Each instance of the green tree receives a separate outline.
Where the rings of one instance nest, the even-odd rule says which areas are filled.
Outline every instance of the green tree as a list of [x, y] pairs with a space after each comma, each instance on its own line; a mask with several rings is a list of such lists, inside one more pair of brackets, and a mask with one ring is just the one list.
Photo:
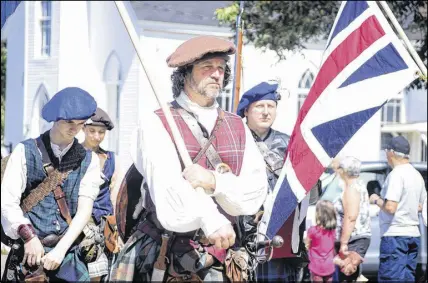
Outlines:
[[[280, 59], [285, 59], [286, 50], [297, 51], [305, 48], [305, 43], [311, 40], [327, 39], [342, 1], [244, 1], [244, 12], [242, 16], [245, 37], [244, 43], [252, 43], [256, 48], [269, 49], [276, 51]], [[422, 60], [426, 65], [427, 53], [427, 1], [387, 1], [396, 18], [407, 31], [420, 34], [420, 40], [417, 41], [416, 48]], [[229, 24], [232, 29], [235, 29], [236, 17], [239, 11], [239, 1], [234, 1], [232, 5], [216, 10], [216, 17], [220, 22]]]
[[4, 42], [2, 42], [1, 45], [1, 142], [3, 142], [4, 135], [5, 115], [5, 105], [6, 99], [5, 95], [6, 89], [6, 46]]

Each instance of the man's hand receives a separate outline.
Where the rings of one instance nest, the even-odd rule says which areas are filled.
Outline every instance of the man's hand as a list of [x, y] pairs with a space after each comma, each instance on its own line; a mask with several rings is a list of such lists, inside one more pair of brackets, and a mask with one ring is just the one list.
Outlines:
[[66, 251], [64, 251], [58, 248], [55, 248], [47, 254], [42, 258], [44, 268], [47, 270], [54, 270], [58, 268], [61, 264], [65, 256]]
[[202, 187], [204, 190], [209, 191], [213, 191], [215, 188], [215, 179], [214, 174], [210, 171], [204, 168], [198, 164], [192, 164], [184, 169], [183, 173], [183, 177], [188, 181], [189, 181], [193, 188]]
[[210, 235], [208, 237], [209, 242], [214, 245], [218, 248], [221, 249], [221, 248], [226, 249], [234, 245], [236, 236], [232, 226], [231, 224], [228, 224], [223, 226], [216, 231]]
[[36, 236], [31, 239], [31, 240], [24, 244], [24, 257], [22, 262], [24, 265], [26, 261], [30, 267], [36, 265], [40, 265], [41, 263], [41, 258], [43, 257], [44, 253], [44, 249], [42, 244], [38, 237]]
[[370, 204], [374, 204], [375, 202], [376, 201], [381, 198], [376, 194], [372, 194], [369, 199], [370, 203]]

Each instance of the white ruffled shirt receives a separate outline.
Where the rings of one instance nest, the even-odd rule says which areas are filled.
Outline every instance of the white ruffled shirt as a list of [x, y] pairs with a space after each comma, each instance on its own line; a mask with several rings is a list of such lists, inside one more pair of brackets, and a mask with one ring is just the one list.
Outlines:
[[[188, 181], [183, 178], [181, 166], [174, 143], [156, 113], [150, 112], [143, 117], [142, 124], [138, 127], [131, 152], [132, 158], [137, 169], [146, 179], [152, 201], [156, 206], [157, 216], [160, 222], [165, 229], [176, 232], [188, 232], [201, 228], [206, 235], [210, 235], [229, 222], [219, 211], [219, 208], [212, 198], [213, 196], [219, 205], [231, 216], [246, 215], [252, 215], [258, 212], [266, 197], [267, 191], [267, 179], [264, 160], [254, 141], [250, 131], [244, 122], [246, 142], [241, 171], [239, 177], [231, 173], [220, 174], [213, 171], [216, 181], [216, 188], [212, 197], [195, 191]], [[214, 127], [218, 114], [218, 103], [210, 107], [202, 107], [190, 101], [187, 95], [182, 92], [176, 100], [183, 108], [196, 115], [199, 122], [210, 132]]]
[[[18, 227], [22, 224], [30, 224], [30, 220], [24, 216], [22, 209], [20, 207], [21, 198], [22, 194], [25, 190], [27, 181], [27, 171], [25, 153], [25, 144], [19, 143], [15, 148], [11, 154], [8, 161], [1, 184], [1, 223], [6, 235], [13, 239], [19, 238], [17, 231]], [[88, 197], [94, 200], [97, 198], [102, 180], [100, 176], [100, 164], [98, 156], [92, 152], [92, 158], [85, 174], [81, 181], [79, 191], [79, 197]], [[62, 150], [58, 145], [51, 143], [52, 150], [55, 156], [61, 161], [62, 157], [68, 152], [72, 145], [72, 143]]]

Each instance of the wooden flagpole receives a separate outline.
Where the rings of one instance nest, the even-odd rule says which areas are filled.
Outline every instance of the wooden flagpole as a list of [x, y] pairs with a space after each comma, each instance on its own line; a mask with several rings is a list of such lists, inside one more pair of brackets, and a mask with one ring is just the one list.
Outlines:
[[378, 1], [386, 13], [388, 17], [396, 29], [399, 35], [404, 42], [405, 46], [406, 46], [410, 54], [413, 58], [424, 76], [427, 77], [427, 68], [423, 63], [413, 46], [410, 42], [404, 31], [401, 26], [396, 19], [394, 15], [386, 2], [387, 1]]
[[[146, 67], [145, 68], [144, 58], [141, 51], [139, 38], [133, 25], [130, 17], [127, 12], [125, 7], [122, 1], [114, 1], [121, 18], [129, 35], [138, 57], [140, 61], [142, 67], [147, 77], [150, 87], [151, 87], [162, 110], [165, 115], [167, 122], [171, 130], [178, 151], [183, 161], [185, 168], [193, 164], [184, 142], [176, 124], [172, 116], [170, 109], [167, 105], [165, 101], [162, 100], [158, 93], [160, 93], [153, 82], [153, 77], [148, 71]], [[205, 191], [199, 187], [195, 191], [205, 194]]]
[[235, 77], [233, 87], [233, 95], [232, 93], [233, 101], [233, 111], [235, 114], [239, 103], [240, 97], [241, 76], [242, 74], [241, 70], [242, 62], [242, 55], [243, 35], [242, 30], [241, 19], [244, 8], [244, 1], [240, 1], [240, 10], [237, 17], [236, 26], [237, 37], [236, 38], [236, 44], [237, 50], [235, 56]]

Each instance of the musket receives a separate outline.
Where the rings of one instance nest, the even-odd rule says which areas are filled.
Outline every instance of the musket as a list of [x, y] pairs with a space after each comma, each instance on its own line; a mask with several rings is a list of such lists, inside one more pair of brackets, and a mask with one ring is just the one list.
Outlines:
[[240, 1], [240, 8], [239, 12], [237, 16], [236, 25], [236, 34], [235, 43], [236, 47], [235, 62], [235, 71], [234, 69], [235, 77], [233, 84], [232, 100], [233, 102], [233, 112], [236, 113], [237, 107], [239, 103], [240, 97], [241, 78], [242, 74], [242, 56], [243, 36], [241, 20], [244, 7], [244, 1]]

